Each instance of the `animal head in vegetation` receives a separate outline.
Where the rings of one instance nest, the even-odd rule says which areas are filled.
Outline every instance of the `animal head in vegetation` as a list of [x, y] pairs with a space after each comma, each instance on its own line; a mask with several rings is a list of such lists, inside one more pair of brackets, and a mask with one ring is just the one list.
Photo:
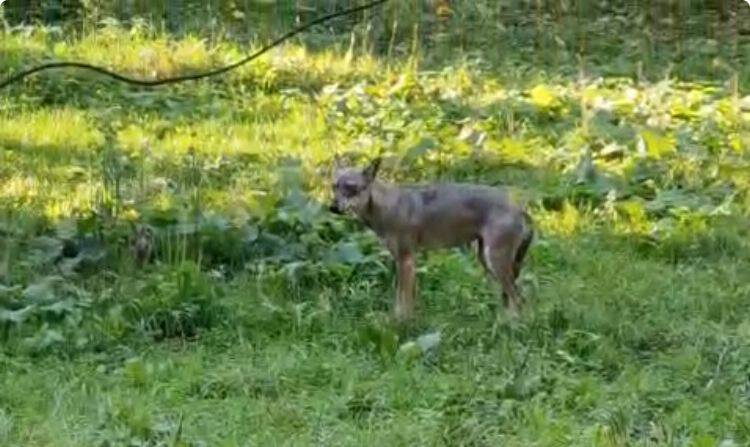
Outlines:
[[141, 267], [146, 263], [151, 260], [153, 253], [154, 241], [154, 237], [152, 229], [145, 225], [140, 224], [135, 226], [130, 237], [129, 246], [130, 252], [137, 266]]
[[357, 214], [363, 212], [366, 208], [369, 202], [371, 193], [371, 187], [377, 175], [381, 161], [380, 156], [371, 162], [368, 166], [363, 169], [350, 167], [341, 167], [337, 158], [335, 165], [333, 180], [333, 202], [330, 207], [330, 211], [338, 214], [353, 213]]

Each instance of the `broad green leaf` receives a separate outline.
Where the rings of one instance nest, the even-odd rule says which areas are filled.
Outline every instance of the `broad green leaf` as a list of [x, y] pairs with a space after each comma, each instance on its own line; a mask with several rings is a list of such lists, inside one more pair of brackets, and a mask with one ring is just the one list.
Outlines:
[[137, 358], [132, 358], [127, 360], [124, 368], [123, 372], [126, 378], [134, 384], [138, 386], [142, 386], [146, 384], [147, 380], [147, 369], [144, 363], [141, 359]]
[[404, 156], [404, 161], [411, 161], [416, 160], [437, 147], [437, 143], [431, 138], [422, 138], [416, 145], [412, 147], [407, 150]]
[[56, 238], [43, 236], [34, 239], [30, 244], [30, 248], [28, 258], [35, 265], [39, 266], [52, 261], [60, 255], [62, 251], [63, 245], [62, 241]]
[[540, 84], [531, 89], [529, 93], [532, 104], [541, 109], [547, 109], [555, 107], [559, 105], [559, 100], [555, 92], [548, 86], [544, 84]]
[[441, 336], [440, 332], [436, 332], [419, 336], [416, 342], [424, 353], [434, 349], [439, 345], [441, 340]]
[[694, 437], [692, 441], [689, 445], [691, 447], [715, 447], [718, 445], [718, 441], [710, 435], [699, 435]]
[[595, 181], [597, 176], [597, 172], [593, 163], [593, 159], [590, 151], [587, 147], [582, 156], [576, 169], [576, 183], [581, 184], [589, 183]]
[[604, 112], [597, 112], [589, 122], [589, 130], [592, 136], [607, 141], [614, 141], [621, 144], [626, 144], [632, 141], [635, 135], [633, 129], [626, 125], [617, 125], [613, 123], [613, 118], [611, 114]]
[[5, 286], [1, 284], [0, 285], [0, 298], [9, 296], [14, 295], [17, 293], [21, 290], [21, 286], [18, 285], [14, 286]]
[[61, 219], [55, 226], [55, 231], [58, 238], [65, 239], [72, 239], [76, 235], [77, 231], [77, 222], [73, 219]]
[[527, 159], [527, 147], [528, 143], [524, 141], [507, 137], [500, 140], [500, 151], [503, 158], [509, 161], [523, 161]]
[[2, 309], [0, 309], [0, 322], [8, 322], [18, 324], [23, 323], [33, 311], [37, 307], [33, 304], [18, 310], [13, 311]]
[[60, 315], [71, 312], [75, 309], [75, 301], [69, 298], [55, 302], [51, 304], [40, 308], [41, 311], [50, 312], [55, 314]]
[[640, 135], [646, 154], [651, 157], [657, 159], [674, 152], [676, 147], [674, 139], [671, 135], [666, 135], [650, 130], [642, 130]]
[[743, 143], [740, 134], [736, 133], [731, 133], [733, 134], [728, 135], [728, 146], [734, 151], [738, 153], [743, 152]]
[[415, 360], [419, 358], [422, 354], [422, 350], [418, 343], [414, 341], [411, 341], [404, 343], [399, 347], [398, 354], [404, 358], [410, 360]]
[[50, 277], [46, 277], [36, 283], [27, 286], [22, 293], [22, 296], [24, 300], [34, 303], [45, 303], [54, 301], [56, 296], [56, 285], [62, 281], [62, 278], [57, 276], [52, 276]]
[[41, 349], [45, 349], [51, 346], [56, 344], [63, 343], [65, 339], [61, 332], [51, 329], [46, 329], [42, 331], [40, 336], [35, 337], [33, 343], [36, 348]]
[[472, 145], [476, 146], [481, 147], [487, 137], [486, 133], [476, 129], [468, 125], [462, 126], [462, 128], [458, 136], [458, 141], [464, 141]]
[[676, 189], [659, 191], [654, 199], [647, 203], [646, 208], [649, 212], [660, 213], [670, 210], [679, 208], [686, 209], [695, 210], [706, 204], [706, 200], [696, 194]]
[[329, 252], [326, 260], [331, 263], [358, 264], [364, 260], [364, 256], [359, 248], [357, 244], [349, 242], [337, 244], [334, 248], [332, 248]]

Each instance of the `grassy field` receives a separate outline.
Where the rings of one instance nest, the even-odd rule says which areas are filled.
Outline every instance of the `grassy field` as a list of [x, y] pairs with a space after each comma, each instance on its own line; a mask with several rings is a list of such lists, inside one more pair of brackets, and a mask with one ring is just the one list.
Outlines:
[[[748, 72], [717, 62], [722, 51], [711, 38], [690, 37], [679, 62], [672, 47], [652, 53], [651, 71], [664, 59], [678, 65], [646, 73], [633, 48], [608, 58], [621, 36], [593, 43], [584, 62], [569, 52], [523, 53], [514, 42], [502, 42], [508, 58], [491, 57], [492, 47], [445, 56], [453, 41], [430, 46], [405, 34], [378, 52], [357, 33], [328, 46], [295, 41], [222, 78], [153, 90], [130, 89], [89, 74], [48, 73], [0, 93], [0, 446], [217, 446], [276, 445], [657, 446], [724, 447], [750, 445], [750, 105]], [[469, 250], [435, 252], [419, 257], [419, 318], [405, 327], [390, 322], [393, 270], [388, 255], [359, 223], [326, 212], [332, 157], [342, 153], [359, 164], [384, 153], [383, 179], [395, 181], [457, 180], [507, 185], [527, 201], [539, 231], [520, 281], [527, 305], [517, 322], [504, 317], [492, 288]], [[248, 50], [228, 40], [178, 39], [144, 27], [105, 26], [68, 40], [44, 26], [4, 31], [0, 38], [0, 76], [47, 58], [86, 60], [136, 76], [165, 76], [219, 65], [239, 58]], [[156, 259], [139, 269], [126, 248], [137, 223], [153, 227]], [[750, 45], [740, 38], [735, 61], [750, 60]], [[540, 29], [532, 20], [516, 31]]]

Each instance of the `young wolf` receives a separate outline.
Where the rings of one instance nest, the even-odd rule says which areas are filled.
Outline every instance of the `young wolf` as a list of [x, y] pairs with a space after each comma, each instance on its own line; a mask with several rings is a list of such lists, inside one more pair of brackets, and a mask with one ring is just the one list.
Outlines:
[[335, 167], [333, 183], [333, 201], [329, 209], [336, 214], [353, 214], [378, 235], [393, 257], [397, 268], [397, 290], [394, 308], [396, 318], [402, 320], [411, 318], [413, 313], [415, 286], [415, 251], [422, 249], [444, 248], [477, 242], [479, 260], [490, 277], [500, 283], [506, 311], [513, 317], [518, 315], [520, 300], [515, 284], [525, 255], [534, 235], [531, 219], [525, 211], [512, 203], [505, 191], [492, 187], [471, 184], [449, 183], [415, 186], [398, 186], [381, 182], [375, 179], [381, 162], [379, 157], [363, 169]]

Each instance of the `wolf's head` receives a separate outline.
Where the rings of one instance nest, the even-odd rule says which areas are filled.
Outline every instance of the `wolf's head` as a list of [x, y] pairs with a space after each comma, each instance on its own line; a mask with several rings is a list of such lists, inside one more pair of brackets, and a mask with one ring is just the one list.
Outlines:
[[333, 201], [329, 208], [332, 213], [343, 214], [347, 213], [354, 214], [361, 214], [366, 208], [370, 199], [371, 188], [376, 176], [382, 159], [378, 157], [371, 162], [368, 166], [363, 169], [359, 168], [345, 167], [335, 166], [332, 186], [333, 194]]

